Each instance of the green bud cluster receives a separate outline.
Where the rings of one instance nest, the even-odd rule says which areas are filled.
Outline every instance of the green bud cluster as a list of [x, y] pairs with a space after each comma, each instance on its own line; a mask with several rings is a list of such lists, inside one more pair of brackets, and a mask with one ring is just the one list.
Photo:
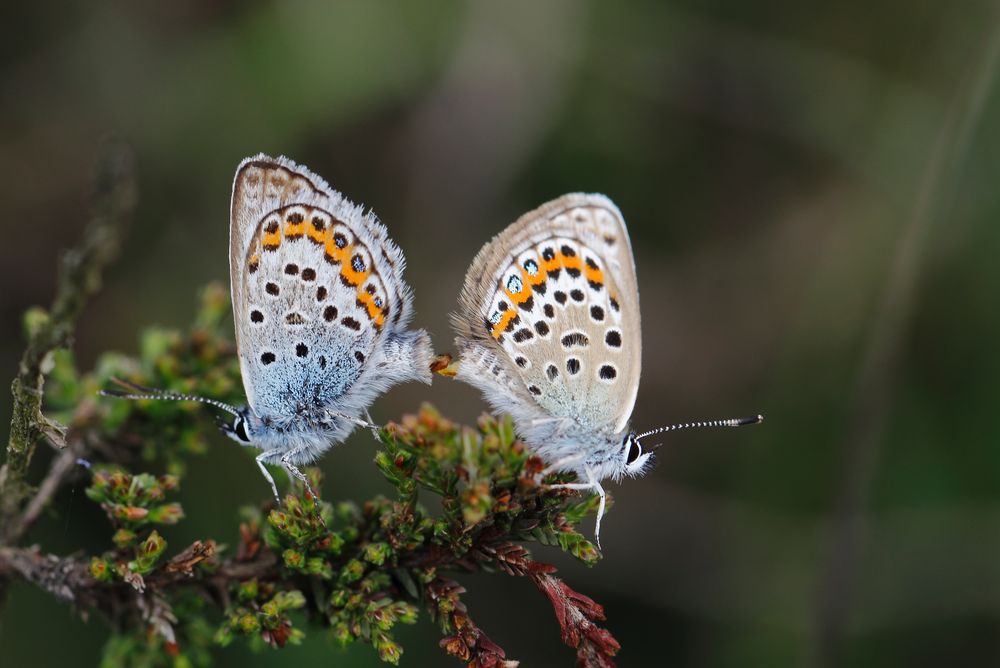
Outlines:
[[[239, 635], [253, 647], [282, 647], [302, 641], [305, 610], [311, 625], [325, 628], [338, 644], [369, 643], [382, 661], [397, 665], [404, 651], [394, 635], [396, 624], [414, 624], [421, 609], [427, 609], [445, 636], [442, 648], [460, 658], [503, 655], [474, 625], [458, 596], [464, 590], [448, 576], [471, 570], [498, 571], [520, 576], [530, 572], [530, 555], [523, 546], [533, 543], [559, 548], [589, 566], [600, 560], [599, 551], [576, 527], [596, 511], [597, 497], [547, 487], [535, 479], [545, 466], [516, 437], [511, 419], [483, 415], [474, 427], [457, 424], [427, 405], [378, 432], [381, 445], [373, 461], [390, 486], [386, 494], [361, 502], [329, 502], [306, 493], [297, 482], [279, 508], [243, 508], [237, 546], [226, 563], [245, 566], [238, 576], [220, 576], [215, 558], [198, 558], [184, 576], [202, 580], [225, 604], [222, 624], [209, 622], [205, 612], [185, 604], [186, 596], [171, 589], [157, 598], [177, 619], [165, 614], [159, 626], [147, 621], [143, 628], [173, 629], [159, 633], [160, 644], [139, 642], [136, 627], [115, 635], [108, 657], [127, 646], [172, 657], [207, 656], [209, 642], [227, 646]], [[167, 542], [156, 527], [174, 524], [185, 517], [180, 505], [166, 499], [177, 487], [188, 457], [203, 452], [214, 429], [203, 406], [189, 402], [97, 400], [94, 395], [114, 377], [164, 389], [238, 402], [242, 391], [235, 348], [229, 336], [227, 293], [221, 286], [210, 286], [203, 294], [201, 309], [188, 332], [154, 328], [142, 335], [139, 358], [105, 354], [92, 374], [78, 375], [68, 352], [56, 353], [45, 398], [72, 428], [96, 434], [110, 448], [123, 447], [170, 474], [158, 476], [103, 468], [96, 462], [87, 496], [102, 507], [113, 524], [112, 549], [90, 559], [89, 574], [96, 581], [125, 588], [170, 581], [174, 561], [167, 561]], [[321, 490], [319, 469], [307, 469], [311, 488]], [[173, 636], [188, 638], [189, 647], [174, 641]]]

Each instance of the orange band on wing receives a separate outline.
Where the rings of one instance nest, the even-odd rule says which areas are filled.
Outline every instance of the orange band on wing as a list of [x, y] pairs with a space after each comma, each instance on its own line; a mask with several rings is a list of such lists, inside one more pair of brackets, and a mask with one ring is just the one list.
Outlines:
[[500, 319], [492, 328], [491, 333], [494, 338], [499, 339], [500, 336], [508, 326], [510, 322], [516, 315], [516, 311], [513, 309], [508, 309], [502, 314]]
[[[503, 289], [510, 299], [514, 301], [517, 304], [522, 304], [531, 298], [533, 292], [530, 283], [526, 280], [521, 280], [521, 289], [517, 292], [513, 292], [505, 286]], [[522, 274], [525, 273], [522, 268]]]
[[317, 229], [314, 225], [312, 221], [310, 221], [307, 228], [306, 233], [311, 240], [317, 243], [323, 244], [328, 240], [331, 234], [331, 228], [329, 227], [322, 229]]
[[353, 247], [349, 244], [339, 249], [334, 238], [332, 235], [325, 239], [325, 255], [332, 263], [342, 263], [349, 258]]
[[382, 313], [382, 309], [374, 303], [375, 297], [365, 291], [360, 290], [357, 295], [357, 300], [366, 310], [369, 318], [374, 320]]
[[366, 270], [360, 272], [355, 271], [350, 262], [343, 262], [341, 268], [340, 275], [347, 283], [353, 286], [360, 286], [372, 272]]
[[550, 260], [542, 260], [540, 275], [544, 276], [549, 272], [554, 271], [561, 268], [561, 254], [557, 254]]
[[604, 279], [603, 272], [599, 269], [595, 269], [588, 266], [585, 269], [585, 274], [587, 281], [594, 284], [601, 285], [604, 283]]
[[569, 269], [582, 269], [582, 263], [579, 256], [573, 256], [571, 257], [563, 255], [561, 253], [556, 256], [560, 260], [562, 267]]
[[265, 232], [261, 240], [262, 245], [265, 250], [275, 250], [281, 245], [282, 236], [280, 228], [272, 232]]
[[530, 285], [524, 283], [521, 291], [514, 293], [505, 288], [504, 289], [505, 293], [517, 304], [522, 304], [532, 297], [532, 291]]
[[547, 279], [544, 269], [540, 269], [533, 277], [525, 268], [521, 267], [521, 273], [526, 285], [536, 286], [544, 283]]
[[285, 238], [292, 239], [296, 239], [300, 238], [305, 234], [306, 226], [306, 222], [301, 222], [297, 223], [287, 222], [284, 231]]

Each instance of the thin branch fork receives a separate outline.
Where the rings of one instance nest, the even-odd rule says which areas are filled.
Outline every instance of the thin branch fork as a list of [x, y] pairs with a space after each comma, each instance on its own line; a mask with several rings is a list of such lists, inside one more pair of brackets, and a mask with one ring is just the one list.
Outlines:
[[[0, 547], [0, 577], [16, 576], [48, 592], [61, 601], [102, 611], [134, 609], [141, 614], [140, 604], [143, 594], [154, 596], [174, 587], [193, 587], [202, 591], [205, 597], [223, 605], [232, 584], [255, 578], [262, 580], [282, 580], [281, 560], [271, 549], [258, 549], [248, 553], [242, 550], [235, 558], [213, 562], [211, 573], [195, 572], [195, 566], [216, 556], [215, 541], [197, 541], [150, 574], [128, 582], [103, 582], [91, 576], [88, 562], [82, 559], [41, 553], [38, 547]], [[562, 641], [577, 651], [577, 665], [586, 668], [614, 668], [613, 656], [621, 649], [611, 633], [595, 624], [605, 619], [603, 608], [590, 598], [575, 591], [555, 575], [555, 566], [532, 560], [525, 547], [509, 542], [482, 545], [477, 551], [481, 559], [493, 562], [509, 575], [529, 578], [550, 601], [560, 627]], [[440, 602], [446, 600], [451, 633], [440, 641], [441, 647], [474, 668], [512, 668], [517, 662], [506, 658], [505, 652], [474, 623], [460, 597], [466, 590], [455, 580], [439, 575], [425, 587], [426, 601], [433, 612], [438, 610]], [[457, 565], [441, 552], [440, 568]]]
[[93, 606], [102, 609], [106, 607], [100, 603], [120, 596], [133, 597], [137, 590], [151, 589], [160, 590], [176, 586], [200, 586], [212, 589], [226, 589], [229, 583], [253, 579], [277, 579], [280, 575], [279, 558], [272, 552], [264, 549], [253, 561], [221, 560], [210, 574], [196, 575], [194, 569], [197, 565], [214, 557], [217, 549], [214, 541], [197, 541], [138, 583], [103, 582], [91, 576], [88, 562], [75, 557], [62, 557], [43, 553], [36, 547], [0, 547], [0, 576], [16, 576], [43, 589], [62, 601]]

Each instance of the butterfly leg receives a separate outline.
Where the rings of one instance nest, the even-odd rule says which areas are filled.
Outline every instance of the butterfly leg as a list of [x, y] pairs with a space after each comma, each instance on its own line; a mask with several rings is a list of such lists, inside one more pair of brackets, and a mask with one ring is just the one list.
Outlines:
[[600, 540], [600, 533], [601, 521], [606, 509], [606, 493], [599, 481], [594, 476], [592, 472], [588, 466], [586, 470], [588, 481], [580, 483], [561, 483], [547, 486], [548, 489], [587, 490], [591, 491], [599, 496], [599, 503], [595, 527], [595, 541], [598, 548], [601, 549]]
[[306, 475], [293, 463], [292, 459], [298, 454], [305, 451], [307, 448], [296, 448], [284, 453], [280, 459], [281, 464], [289, 474], [300, 481], [303, 485], [306, 491], [314, 498], [319, 498], [311, 486]]
[[601, 548], [600, 539], [600, 533], [601, 521], [605, 512], [606, 506], [606, 493], [599, 481], [594, 478], [592, 473], [588, 468], [587, 472], [594, 490], [599, 496], [599, 504], [595, 526], [595, 541], [599, 550]]
[[535, 476], [535, 481], [537, 485], [546, 477], [556, 471], [580, 462], [585, 458], [585, 454], [579, 453], [563, 457], [551, 463]]
[[265, 466], [265, 461], [275, 454], [271, 451], [263, 451], [255, 459], [260, 470], [267, 481], [270, 485], [276, 501], [279, 507], [281, 502], [275, 482], [272, 476]]
[[369, 423], [369, 427], [374, 437], [377, 441], [381, 443], [381, 439], [379, 433], [379, 426], [375, 425], [371, 416], [368, 410], [369, 409], [365, 409], [365, 416]]
[[366, 410], [367, 421], [361, 419], [336, 412], [332, 413], [333, 416], [352, 423], [358, 426], [375, 430], [379, 428], [379, 426], [373, 423], [370, 416]]

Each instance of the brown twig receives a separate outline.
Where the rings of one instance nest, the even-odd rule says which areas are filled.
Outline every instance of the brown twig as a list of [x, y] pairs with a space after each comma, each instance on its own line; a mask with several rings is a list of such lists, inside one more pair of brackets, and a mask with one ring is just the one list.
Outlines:
[[56, 455], [52, 461], [49, 470], [35, 494], [31, 497], [22, 514], [14, 520], [8, 534], [8, 539], [11, 544], [16, 544], [37, 520], [55, 494], [62, 485], [65, 479], [73, 470], [77, 462], [77, 455], [75, 449], [67, 448]]
[[553, 573], [557, 572], [554, 566], [532, 560], [528, 551], [521, 545], [509, 542], [481, 546], [479, 552], [495, 563], [510, 576], [529, 576], [536, 586], [550, 601], [560, 627], [562, 642], [577, 650], [577, 664], [579, 668], [614, 668], [613, 658], [620, 649], [620, 645], [610, 633], [594, 623], [606, 619], [603, 607], [588, 597], [575, 591]]
[[[31, 489], [25, 478], [37, 442], [45, 437], [61, 448], [66, 429], [42, 414], [42, 390], [51, 354], [57, 349], [69, 345], [77, 317], [99, 286], [104, 268], [116, 257], [120, 241], [136, 200], [132, 154], [123, 142], [111, 140], [105, 143], [97, 160], [91, 218], [79, 247], [65, 253], [62, 257], [56, 294], [49, 312], [35, 317], [29, 325], [29, 341], [12, 384], [13, 410], [5, 462], [0, 473], [0, 544], [9, 544], [22, 535], [26, 523], [18, 519], [24, 500], [31, 495]], [[32, 511], [37, 515], [41, 508]]]
[[[215, 541], [197, 541], [146, 576], [124, 581], [102, 582], [91, 575], [89, 561], [76, 557], [62, 557], [41, 553], [38, 548], [0, 547], [0, 578], [18, 577], [77, 607], [94, 609], [115, 620], [130, 617], [151, 621], [159, 617], [149, 611], [162, 609], [169, 616], [164, 596], [171, 588], [184, 587], [200, 591], [201, 595], [223, 607], [227, 605], [228, 593], [234, 584], [250, 580], [279, 581], [287, 577], [280, 558], [275, 552], [261, 544], [257, 533], [244, 524], [239, 548], [234, 558], [217, 560]], [[551, 603], [560, 627], [563, 642], [576, 650], [579, 668], [614, 668], [612, 658], [621, 647], [610, 633], [595, 623], [605, 619], [603, 608], [588, 597], [575, 591], [555, 575], [555, 566], [534, 561], [523, 546], [511, 542], [487, 543], [475, 548], [476, 559], [456, 559], [450, 552], [428, 547], [423, 564], [439, 570], [475, 570], [477, 562], [490, 562], [512, 576], [529, 577]], [[467, 663], [470, 668], [512, 668], [519, 665], [474, 622], [460, 597], [465, 591], [463, 585], [438, 573], [424, 588], [425, 601], [433, 615], [438, 617], [446, 634], [439, 644], [446, 652]], [[201, 571], [197, 566], [208, 561], [212, 567]]]
[[[474, 438], [467, 427], [456, 426], [426, 406], [418, 416], [407, 416], [411, 427], [386, 440], [387, 452], [375, 462], [402, 494], [394, 503], [380, 496], [361, 506], [317, 504], [311, 495], [287, 497], [284, 506], [265, 515], [250, 509], [231, 557], [219, 558], [215, 541], [197, 541], [168, 560], [165, 541], [151, 525], [175, 523], [183, 514], [178, 503], [163, 504], [164, 494], [176, 488], [177, 477], [96, 470], [87, 496], [106, 510], [115, 529], [113, 549], [91, 557], [46, 555], [36, 548], [0, 545], [0, 584], [19, 577], [85, 612], [93, 609], [118, 629], [156, 632], [166, 653], [179, 652], [192, 621], [175, 604], [195, 596], [227, 612], [219, 637], [257, 636], [278, 647], [302, 635], [283, 611], [303, 607], [344, 641], [368, 640], [384, 660], [396, 661], [403, 650], [389, 633], [394, 622], [415, 620], [417, 604], [426, 604], [441, 624], [444, 649], [474, 668], [510, 668], [517, 664], [474, 623], [460, 597], [465, 590], [449, 574], [501, 570], [512, 576], [530, 577], [552, 602], [565, 642], [577, 650], [578, 666], [608, 668], [619, 644], [594, 622], [604, 619], [601, 607], [552, 576], [556, 568], [535, 561], [522, 543], [526, 532], [538, 531], [549, 543], [563, 543], [564, 533], [579, 539], [564, 513], [580, 514], [580, 507], [541, 497], [536, 486], [525, 484], [536, 467], [515, 440], [511, 429], [487, 417], [480, 419], [481, 438], [493, 437], [492, 450], [479, 446], [481, 471], [488, 463], [508, 476], [513, 469], [525, 478], [519, 483], [509, 479], [490, 490], [490, 507], [518, 514], [474, 528], [465, 523], [461, 489], [454, 487], [457, 453], [438, 448], [424, 452], [429, 441], [457, 449], [456, 434]], [[85, 426], [87, 421], [74, 419], [69, 448], [57, 454], [38, 494], [28, 504], [18, 536], [39, 516], [81, 452], [98, 449], [102, 440]], [[442, 492], [445, 515], [434, 521], [414, 504], [417, 475]], [[439, 534], [444, 524], [457, 538]], [[345, 526], [331, 532], [329, 520]], [[592, 564], [596, 555], [578, 557]]]
[[531, 580], [550, 600], [559, 623], [563, 642], [577, 650], [577, 667], [582, 668], [613, 668], [615, 664], [612, 659], [620, 649], [620, 645], [608, 631], [594, 624], [606, 619], [603, 607], [588, 597], [575, 591], [560, 579], [544, 569], [531, 573]]
[[[43, 589], [62, 601], [91, 606], [104, 610], [127, 608], [134, 594], [134, 587], [124, 582], [104, 582], [91, 577], [89, 562], [75, 557], [61, 557], [43, 553], [36, 546], [27, 548], [15, 547], [0, 547], [0, 575], [7, 576], [14, 575]], [[217, 563], [211, 572], [196, 577], [194, 569], [198, 564], [214, 557], [216, 549], [214, 541], [197, 541], [144, 579], [145, 588], [163, 590], [177, 585], [202, 587], [213, 595], [230, 583], [256, 578], [273, 579], [280, 577], [280, 560], [273, 552], [264, 550], [253, 561], [224, 560]]]
[[431, 613], [445, 616], [444, 625], [450, 632], [438, 644], [449, 654], [467, 663], [468, 668], [513, 668], [518, 665], [518, 661], [508, 660], [503, 649], [491, 640], [472, 620], [465, 605], [460, 599], [460, 595], [466, 591], [459, 583], [439, 575], [427, 585], [425, 589]]

